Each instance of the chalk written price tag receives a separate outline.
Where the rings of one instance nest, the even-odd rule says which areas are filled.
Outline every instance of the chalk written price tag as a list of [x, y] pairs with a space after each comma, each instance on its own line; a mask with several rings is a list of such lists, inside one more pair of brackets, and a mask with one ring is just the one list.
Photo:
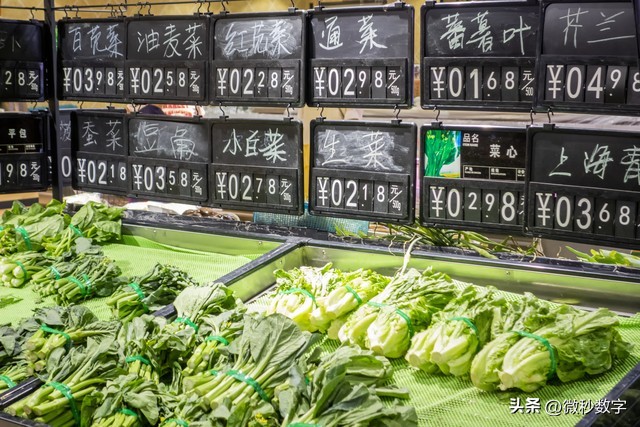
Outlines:
[[97, 19], [66, 19], [59, 22], [58, 29], [60, 36], [60, 54], [59, 89], [63, 99], [109, 99], [120, 100], [124, 99], [125, 70], [124, 65], [126, 47], [125, 28], [124, 18]]
[[398, 2], [388, 6], [329, 9], [317, 9], [310, 11], [311, 17], [310, 53], [311, 65], [308, 76], [310, 83], [309, 104], [324, 106], [411, 106], [413, 98], [413, 8], [402, 3]]
[[534, 84], [536, 45], [539, 22], [539, 7], [536, 2], [507, 2], [481, 4], [476, 2], [472, 4], [429, 3], [422, 7], [422, 44], [423, 60], [422, 74], [423, 88], [422, 93], [422, 108], [487, 108], [513, 110], [530, 110], [534, 97]]
[[212, 126], [213, 152], [213, 162], [210, 167], [211, 194], [210, 205], [219, 207], [294, 214], [302, 214], [303, 208], [302, 123], [291, 120], [215, 120]]
[[305, 24], [306, 12], [295, 11], [288, 13], [275, 13], [243, 14], [240, 18], [233, 15], [223, 15], [215, 20], [213, 26], [213, 65], [211, 80], [211, 97], [214, 103], [238, 105], [283, 105], [302, 106], [304, 102], [304, 84], [300, 84], [305, 70], [305, 55], [306, 37]]
[[169, 100], [189, 102], [204, 102], [207, 96], [205, 86], [209, 43], [209, 17], [170, 16], [144, 17], [127, 19], [127, 56], [125, 77], [126, 98], [136, 100]]
[[99, 191], [116, 194], [123, 194], [127, 192], [128, 175], [126, 159], [127, 149], [124, 127], [124, 112], [120, 110], [76, 110], [71, 113], [71, 147], [72, 167], [72, 184], [75, 189]]
[[415, 160], [416, 127], [412, 124], [396, 124], [365, 122], [339, 122], [314, 120], [311, 126], [311, 148], [312, 152], [310, 186], [310, 212], [314, 214], [376, 220], [388, 222], [412, 222], [414, 217]]
[[595, 1], [571, 2], [545, 1], [543, 8], [542, 47], [538, 72], [538, 106], [547, 109], [587, 112], [620, 113], [630, 113], [640, 111], [640, 71], [638, 67], [638, 34], [633, 2], [629, 1], [599, 2]]
[[580, 241], [615, 244], [636, 247], [640, 239], [638, 211], [640, 200], [640, 133], [570, 129], [555, 129], [529, 128], [529, 137], [531, 165], [527, 206], [527, 227], [537, 235]]
[[40, 21], [28, 21], [0, 20], [0, 100], [7, 101], [27, 100], [34, 101], [45, 99], [45, 78], [44, 65], [46, 56], [43, 42], [44, 26]]

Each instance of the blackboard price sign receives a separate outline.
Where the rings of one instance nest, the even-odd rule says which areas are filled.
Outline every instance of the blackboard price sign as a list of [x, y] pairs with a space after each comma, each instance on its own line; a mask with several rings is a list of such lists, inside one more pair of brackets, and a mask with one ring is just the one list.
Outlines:
[[213, 62], [211, 76], [211, 100], [215, 103], [238, 105], [285, 105], [300, 106], [304, 105], [304, 84], [301, 83], [305, 74], [306, 13], [301, 11], [277, 13], [243, 14], [223, 15], [213, 20]]
[[207, 61], [209, 49], [209, 18], [200, 16], [145, 16], [127, 19], [127, 56], [125, 78], [125, 96], [132, 100], [153, 102], [155, 100], [201, 103], [206, 100]]
[[413, 23], [414, 12], [413, 7], [397, 2], [388, 6], [329, 9], [317, 8], [310, 12], [310, 47], [311, 66], [308, 72], [308, 104], [324, 106], [351, 106], [374, 107], [390, 106], [411, 107], [413, 100]]
[[213, 156], [210, 173], [211, 191], [210, 204], [217, 207], [293, 214], [300, 215], [303, 211], [303, 171], [302, 148], [302, 123], [292, 120], [215, 120], [212, 126]]
[[375, 122], [357, 122], [313, 120], [311, 126], [310, 213], [320, 215], [348, 217], [378, 221], [409, 223], [413, 221], [415, 209], [414, 204], [416, 142], [416, 128], [414, 124], [394, 124]]
[[422, 108], [468, 109], [473, 108], [504, 110], [530, 110], [534, 99], [536, 43], [538, 38], [539, 16], [539, 7], [536, 2], [506, 2], [468, 3], [439, 3], [429, 2], [421, 8], [421, 19], [423, 32], [421, 36], [422, 64]]
[[71, 151], [73, 168], [72, 175], [73, 189], [96, 191], [117, 194], [125, 194], [127, 190], [128, 177], [127, 166], [127, 142], [126, 138], [124, 112], [120, 111], [98, 110], [76, 110], [71, 113]]
[[72, 135], [71, 112], [74, 110], [68, 109], [63, 109], [58, 111], [58, 132], [57, 136], [58, 140], [58, 173], [61, 175], [64, 186], [70, 186], [72, 182], [72, 161], [71, 152], [72, 140], [71, 133]]
[[542, 6], [543, 12], [537, 103], [538, 108], [583, 112], [622, 113], [632, 113], [640, 111], [640, 78], [637, 26], [633, 2], [629, 1], [600, 2], [594, 1], [572, 2], [564, 1], [545, 1]]
[[130, 190], [133, 194], [198, 202], [204, 202], [208, 199], [207, 172], [207, 165], [211, 158], [209, 123], [198, 118], [168, 117], [133, 115], [127, 118], [129, 157], [131, 180]]
[[501, 231], [522, 232], [524, 225], [524, 212], [526, 165], [526, 132], [525, 128], [454, 126], [437, 125], [422, 127], [420, 143], [421, 155], [420, 169], [422, 176], [421, 221], [426, 226], [461, 227], [490, 231]]
[[49, 121], [47, 113], [0, 113], [0, 193], [8, 193], [29, 190], [45, 189], [48, 185], [47, 141]]
[[126, 39], [125, 34], [125, 18], [107, 18], [105, 19], [66, 19], [59, 22], [58, 31], [60, 39], [59, 48], [59, 89], [62, 99], [103, 99], [124, 100]]
[[0, 20], [0, 100], [7, 101], [37, 101], [45, 99], [45, 66], [46, 56], [44, 50], [44, 25], [36, 20], [26, 21]]
[[637, 247], [640, 237], [638, 204], [640, 200], [640, 133], [554, 128], [529, 128], [530, 164], [530, 174], [528, 178], [527, 213], [528, 229], [538, 235], [602, 244], [607, 243]]

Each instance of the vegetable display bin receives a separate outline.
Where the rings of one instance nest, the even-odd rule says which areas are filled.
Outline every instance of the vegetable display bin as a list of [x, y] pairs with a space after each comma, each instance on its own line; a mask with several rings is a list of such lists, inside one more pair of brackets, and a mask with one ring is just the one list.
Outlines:
[[[570, 413], [552, 416], [545, 413], [545, 403], [552, 401], [587, 401], [594, 404], [601, 399], [625, 399], [619, 396], [640, 378], [640, 314], [636, 314], [640, 306], [640, 284], [636, 276], [576, 262], [564, 262], [546, 263], [542, 260], [522, 262], [489, 259], [414, 251], [408, 266], [421, 270], [431, 266], [436, 270], [447, 273], [455, 280], [474, 284], [496, 286], [508, 299], [519, 298], [525, 290], [545, 299], [561, 303], [568, 303], [585, 309], [607, 307], [621, 316], [619, 329], [624, 339], [636, 345], [630, 356], [623, 361], [619, 361], [606, 373], [567, 383], [554, 379], [536, 392], [526, 393], [517, 391], [501, 392], [484, 392], [474, 387], [469, 379], [422, 372], [412, 368], [402, 359], [393, 360], [395, 383], [410, 390], [410, 399], [407, 403], [416, 407], [421, 425], [428, 426], [545, 426], [602, 425], [618, 425], [610, 423], [598, 424], [594, 408], [589, 414]], [[402, 249], [373, 248], [360, 245], [309, 241], [305, 243], [281, 248], [284, 254], [246, 272], [228, 284], [234, 287], [263, 288], [274, 283], [273, 271], [278, 268], [287, 269], [303, 266], [322, 266], [329, 262], [342, 271], [348, 271], [360, 268], [371, 269], [383, 274], [392, 275], [402, 266], [404, 260]], [[512, 398], [526, 403], [528, 398], [541, 404], [540, 413], [511, 413]], [[327, 352], [335, 349], [339, 342], [329, 340], [323, 344]], [[255, 299], [255, 304], [264, 306], [269, 290]], [[629, 408], [629, 416], [638, 409]], [[621, 425], [634, 425], [637, 420]], [[628, 408], [634, 404], [630, 398]]]

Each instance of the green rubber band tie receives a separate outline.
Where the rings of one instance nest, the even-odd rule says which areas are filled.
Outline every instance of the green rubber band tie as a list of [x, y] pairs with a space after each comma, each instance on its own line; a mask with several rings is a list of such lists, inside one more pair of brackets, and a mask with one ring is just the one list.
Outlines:
[[554, 376], [556, 372], [557, 366], [557, 362], [554, 349], [550, 342], [546, 339], [544, 337], [523, 331], [514, 331], [510, 331], [517, 334], [523, 337], [533, 339], [539, 342], [545, 346], [549, 353], [550, 357], [550, 369], [548, 375], [548, 379], [551, 380]]
[[80, 414], [79, 414], [75, 399], [73, 397], [68, 386], [62, 383], [54, 382], [53, 381], [44, 384], [52, 387], [58, 391], [68, 400], [71, 411], [76, 425], [79, 426], [80, 424]]
[[227, 341], [224, 337], [217, 335], [210, 335], [204, 340], [207, 342], [216, 341], [226, 346], [230, 345], [229, 344], [228, 339]]
[[141, 289], [138, 283], [134, 282], [132, 282], [127, 285], [128, 286], [138, 295], [144, 309], [148, 312], [149, 310], [148, 306], [143, 302], [145, 295], [143, 291]]
[[136, 361], [140, 361], [143, 364], [149, 366], [151, 365], [150, 361], [144, 357], [140, 355], [132, 355], [134, 356], [129, 356], [125, 358], [125, 362], [127, 363], [131, 363]]
[[354, 289], [347, 285], [344, 286], [347, 291], [352, 294], [358, 303], [359, 305], [363, 303], [363, 301], [356, 291]]
[[27, 250], [32, 250], [32, 245], [27, 231], [22, 227], [16, 227], [15, 229], [22, 237], [25, 243]]
[[24, 264], [19, 261], [14, 261], [14, 262], [23, 272], [25, 276], [25, 280], [29, 278], [29, 276], [25, 266], [24, 265]]
[[66, 342], [65, 346], [70, 347], [72, 342], [72, 340], [70, 336], [65, 332], [54, 328], [52, 328], [44, 324], [43, 323], [40, 327], [41, 330], [48, 333], [53, 334], [60, 335], [64, 337], [66, 341]]
[[479, 332], [477, 328], [473, 322], [469, 318], [465, 317], [452, 317], [447, 320], [452, 321], [461, 321], [465, 323], [474, 333], [477, 336], [479, 336]]
[[215, 376], [217, 376], [219, 373], [219, 371], [215, 369], [211, 369], [213, 370], [208, 371], [210, 375]]
[[0, 225], [0, 231], [3, 231], [4, 230], [4, 226]]
[[[415, 331], [411, 321], [410, 317], [400, 309], [394, 308], [395, 313], [403, 319], [406, 323], [408, 328], [410, 338], [414, 336], [415, 332]], [[389, 305], [381, 303], [370, 301], [366, 304], [375, 307], [381, 308], [389, 306]]]
[[161, 426], [165, 424], [167, 424], [173, 422], [181, 426], [182, 427], [189, 427], [189, 425], [186, 421], [179, 419], [173, 418], [169, 418], [162, 422]]
[[138, 416], [139, 415], [135, 412], [127, 408], [121, 408], [118, 412], [123, 414], [137, 418]]
[[88, 292], [88, 291], [85, 285], [76, 278], [72, 276], [73, 277], [69, 277], [69, 280], [75, 284], [80, 288], [82, 295], [83, 296], [87, 296]]
[[82, 232], [78, 228], [71, 224], [69, 224], [69, 228], [79, 237], [84, 237]]
[[60, 273], [54, 266], [50, 266], [49, 268], [52, 273], [54, 274], [54, 278], [55, 280], [59, 280], [61, 278], [61, 274]]
[[4, 375], [0, 375], [0, 381], [4, 382], [8, 387], [10, 389], [16, 386], [16, 383], [12, 381], [9, 377]]
[[92, 284], [87, 274], [83, 274], [83, 276], [82, 276], [87, 288], [87, 289], [88, 294], [91, 290]]
[[226, 372], [226, 375], [230, 376], [233, 378], [243, 382], [252, 387], [262, 399], [266, 402], [271, 402], [268, 396], [256, 380], [243, 374], [244, 373], [234, 370], [230, 370]]
[[199, 327], [188, 318], [179, 317], [175, 319], [174, 323], [182, 323], [187, 325], [191, 327], [196, 332], [198, 332]]
[[281, 294], [295, 294], [293, 293], [301, 294], [309, 298], [313, 301], [314, 305], [316, 302], [315, 296], [308, 291], [304, 289], [300, 288], [292, 288], [287, 290], [279, 292]]

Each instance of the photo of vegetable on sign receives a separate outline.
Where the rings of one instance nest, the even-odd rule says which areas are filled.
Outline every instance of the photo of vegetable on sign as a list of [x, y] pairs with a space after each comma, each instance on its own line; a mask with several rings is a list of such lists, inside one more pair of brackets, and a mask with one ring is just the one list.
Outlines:
[[423, 175], [422, 182], [422, 225], [449, 227], [463, 226], [482, 230], [509, 230], [513, 232], [523, 232], [524, 214], [526, 135], [525, 129], [498, 127], [480, 127], [458, 126], [447, 127], [424, 126], [421, 130], [421, 146], [424, 154], [421, 158]]

